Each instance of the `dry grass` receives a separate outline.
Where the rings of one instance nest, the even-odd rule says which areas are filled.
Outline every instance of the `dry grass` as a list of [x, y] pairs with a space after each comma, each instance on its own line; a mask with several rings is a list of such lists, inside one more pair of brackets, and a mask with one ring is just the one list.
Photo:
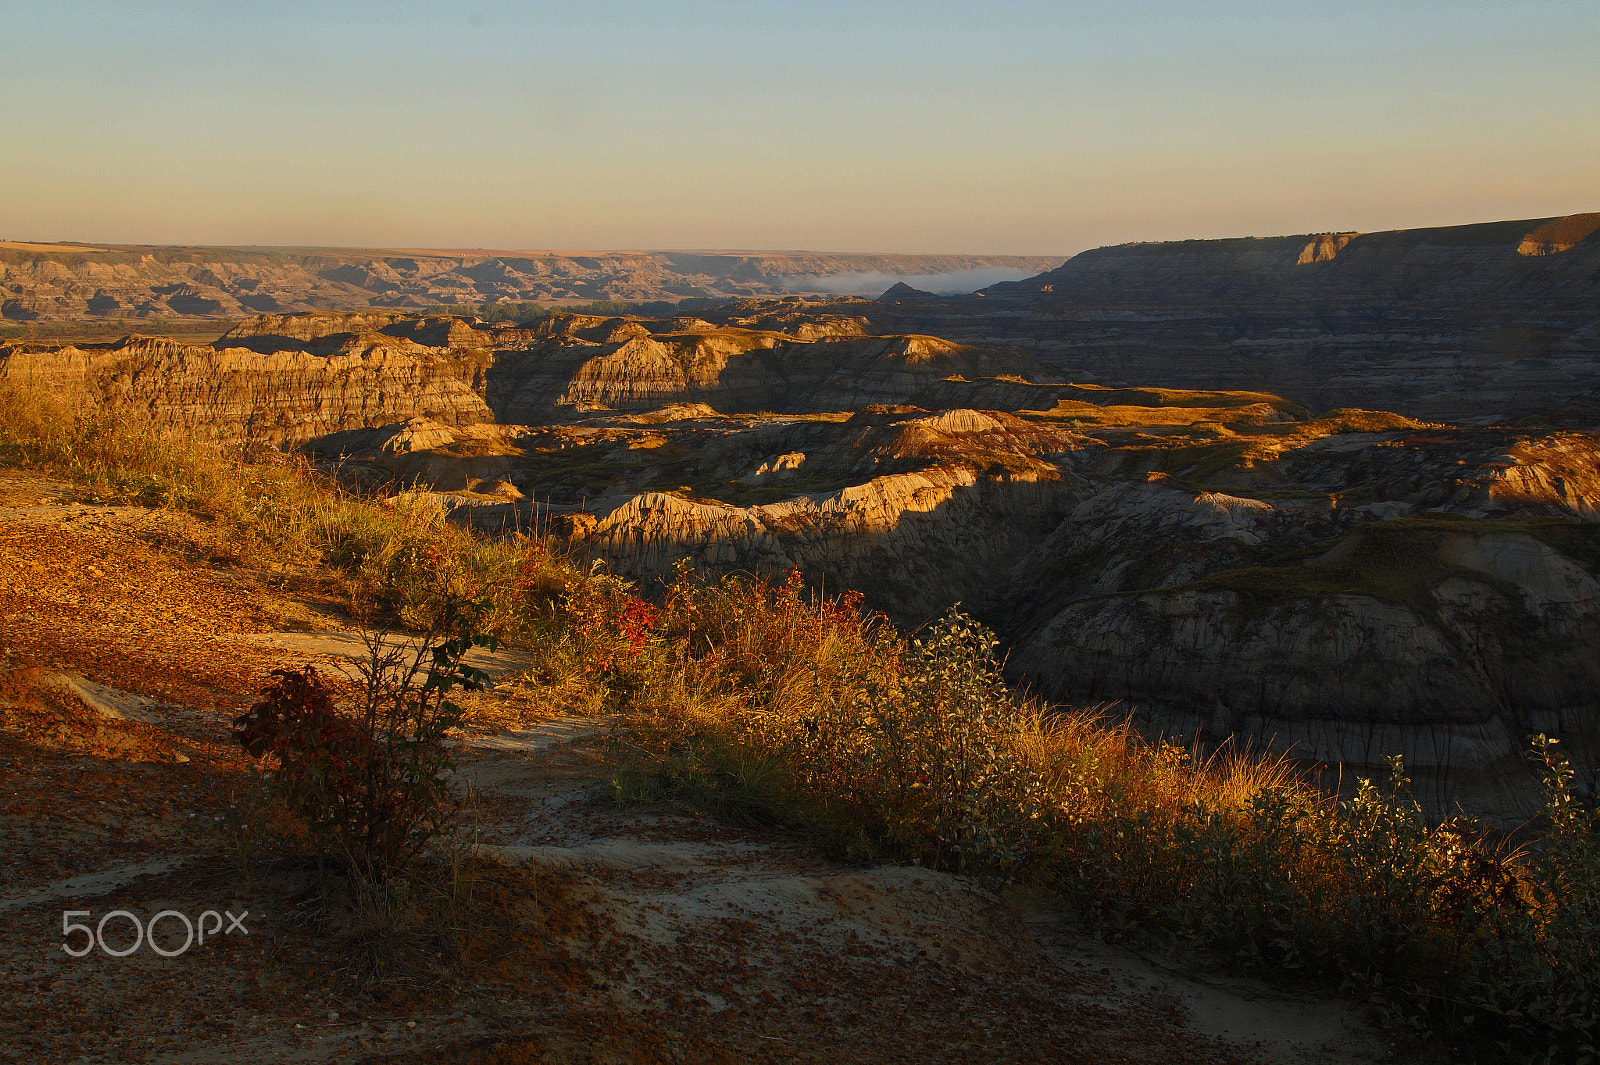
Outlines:
[[1546, 1060], [1589, 1061], [1600, 1013], [1595, 994], [1600, 972], [1600, 847], [1595, 814], [1573, 805], [1570, 769], [1549, 744], [1536, 751], [1550, 785], [1551, 817], [1546, 827], [1511, 841], [1462, 820], [1431, 825], [1409, 797], [1399, 761], [1387, 791], [1369, 783], [1344, 803], [1304, 783], [1286, 763], [1229, 748], [1205, 756], [1144, 738], [1128, 721], [1020, 700], [1001, 681], [990, 634], [958, 613], [911, 640], [845, 602], [806, 599], [795, 581], [776, 589], [736, 577], [707, 584], [681, 574], [644, 643], [605, 670], [606, 698], [629, 713], [642, 757], [613, 782], [621, 800], [687, 802], [746, 819], [806, 826], [844, 857], [913, 862], [1048, 886], [1103, 931], [1143, 929], [1208, 945], [1241, 966], [1356, 986], [1390, 1017], [1460, 1039], [1489, 1039]]
[[955, 613], [913, 640], [859, 610], [858, 600], [808, 600], [795, 577], [778, 589], [737, 576], [706, 584], [685, 573], [674, 583], [644, 647], [610, 671], [611, 698], [625, 709], [666, 775], [651, 788], [631, 773], [619, 781], [619, 791], [637, 797], [721, 794], [721, 800], [764, 809], [771, 819], [810, 823], [843, 852], [1049, 879], [1062, 825], [1089, 825], [1137, 815], [1168, 829], [1196, 809], [1242, 816], [1257, 793], [1292, 785], [1288, 764], [1227, 750], [1198, 760], [1185, 751], [1144, 739], [1128, 721], [1109, 720], [1099, 710], [1050, 707], [1012, 695], [992, 658], [993, 638], [971, 619]]
[[[797, 578], [777, 588], [736, 576], [708, 582], [682, 571], [659, 607], [640, 600], [627, 583], [525, 539], [483, 540], [449, 526], [439, 512], [352, 498], [288, 455], [231, 451], [126, 419], [56, 411], [19, 394], [0, 392], [0, 457], [71, 474], [87, 495], [180, 508], [210, 521], [250, 559], [326, 564], [348, 582], [353, 599], [422, 621], [444, 601], [471, 600], [483, 630], [536, 642], [543, 660], [535, 678], [558, 704], [625, 714], [636, 759], [613, 783], [619, 799], [695, 802], [741, 818], [806, 826], [843, 855], [915, 862], [1047, 885], [1104, 929], [1139, 927], [1211, 945], [1245, 965], [1354, 984], [1395, 1015], [1454, 1037], [1474, 1037], [1552, 1061], [1593, 1061], [1600, 1028], [1600, 848], [1595, 815], [1574, 803], [1570, 769], [1549, 744], [1538, 749], [1552, 801], [1546, 827], [1512, 844], [1464, 822], [1430, 825], [1407, 797], [1400, 765], [1389, 791], [1370, 786], [1342, 804], [1297, 781], [1286, 765], [1229, 749], [1206, 757], [1144, 738], [1126, 721], [1019, 700], [1002, 682], [990, 633], [959, 613], [911, 638], [859, 610], [859, 599], [806, 597]], [[364, 911], [386, 943], [411, 936], [465, 899], [465, 887], [445, 892], [445, 908]], [[1346, 413], [1343, 428], [1370, 427]]]
[[163, 507], [191, 514], [208, 524], [213, 555], [242, 565], [326, 566], [343, 581], [346, 594], [359, 613], [424, 628], [443, 601], [469, 600], [476, 606], [479, 631], [506, 638], [530, 639], [549, 618], [553, 603], [573, 575], [563, 561], [526, 536], [485, 540], [450, 525], [437, 504], [401, 497], [390, 503], [351, 495], [296, 455], [268, 446], [242, 448], [194, 438], [126, 413], [67, 410], [51, 400], [0, 385], [0, 460], [52, 470], [74, 479], [80, 499]]

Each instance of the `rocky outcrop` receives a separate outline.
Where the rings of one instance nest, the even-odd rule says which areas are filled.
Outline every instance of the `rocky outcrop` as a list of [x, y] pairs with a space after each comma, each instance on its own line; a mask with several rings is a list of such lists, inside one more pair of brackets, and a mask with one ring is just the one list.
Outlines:
[[522, 351], [499, 355], [488, 377], [488, 399], [502, 421], [527, 424], [556, 418], [562, 409], [651, 409], [669, 402], [703, 402], [722, 411], [765, 411], [792, 413], [850, 410], [873, 404], [904, 402], [922, 389], [950, 375], [1039, 371], [1030, 359], [1000, 355], [924, 336], [826, 338], [804, 342], [780, 335], [737, 329], [656, 335], [635, 322], [600, 334], [565, 333]]
[[882, 476], [832, 492], [798, 496], [775, 503], [744, 507], [653, 492], [594, 504], [566, 527], [576, 544], [612, 560], [619, 569], [652, 585], [655, 578], [670, 578], [675, 561], [688, 556], [707, 571], [741, 570], [774, 577], [797, 565], [817, 586], [858, 589], [905, 622], [929, 621], [954, 602], [986, 598], [1017, 557], [1057, 521], [1068, 492], [1057, 478], [1040, 475], [992, 477], [967, 468], [936, 467], [916, 472]]
[[1001, 412], [878, 407], [841, 420], [772, 417], [706, 418], [704, 409], [680, 408], [650, 419], [604, 416], [577, 425], [538, 427], [450, 427], [418, 420], [381, 429], [346, 432], [315, 441], [312, 454], [366, 483], [431, 488], [460, 519], [485, 528], [546, 528], [650, 586], [686, 557], [708, 572], [736, 569], [776, 576], [797, 565], [817, 586], [860, 589], [903, 622], [919, 623], [935, 616], [954, 600], [990, 599], [1008, 567], [1059, 523], [1080, 479], [1037, 457], [1073, 447], [1077, 434]]
[[1463, 522], [1448, 531], [1418, 528], [1404, 542], [1411, 573], [1367, 572], [1362, 566], [1382, 567], [1371, 540], [1351, 533], [1356, 558], [1329, 568], [1324, 580], [1306, 580], [1306, 567], [1271, 567], [1156, 589], [1078, 598], [1016, 641], [1011, 665], [1051, 694], [1130, 704], [1146, 726], [1187, 741], [1242, 737], [1311, 762], [1342, 765], [1346, 773], [1382, 774], [1384, 757], [1401, 753], [1423, 797], [1437, 813], [1457, 803], [1504, 820], [1520, 819], [1538, 809], [1538, 790], [1525, 768], [1526, 737], [1535, 732], [1559, 733], [1592, 787], [1600, 740], [1600, 657], [1600, 589], [1591, 570], [1536, 535], [1504, 522]]
[[1186, 741], [1242, 738], [1355, 774], [1382, 775], [1384, 755], [1402, 753], [1431, 809], [1441, 812], [1456, 802], [1504, 818], [1526, 816], [1539, 800], [1522, 755], [1530, 732], [1560, 734], [1592, 791], [1600, 756], [1600, 587], [1594, 578], [1600, 559], [1600, 441], [1591, 435], [1433, 428], [1429, 431], [1338, 432], [1208, 476], [1230, 491], [1200, 491], [1155, 471], [1140, 481], [1102, 482], [1107, 471], [1148, 469], [1124, 447], [1082, 457], [1076, 466], [1101, 483], [1008, 575], [1008, 600], [992, 610], [1012, 645], [1012, 670], [1051, 697], [1130, 706], [1143, 724]]
[[18, 321], [141, 318], [242, 317], [258, 313], [391, 307], [404, 309], [533, 301], [669, 301], [821, 291], [814, 282], [839, 273], [938, 274], [992, 267], [1047, 269], [1062, 261], [1059, 257], [784, 253], [483, 253], [245, 249], [190, 247], [65, 246], [0, 243], [0, 317]]
[[1320, 234], [1312, 238], [1302, 251], [1295, 264], [1302, 266], [1331, 260], [1351, 242], [1359, 233], [1338, 233], [1336, 234]]
[[108, 346], [40, 349], [25, 345], [0, 346], [0, 384], [12, 384], [58, 399], [71, 408], [93, 405], [148, 414], [155, 420], [202, 435], [234, 440], [247, 438], [296, 443], [350, 426], [382, 424], [420, 415], [455, 424], [493, 420], [481, 395], [483, 363], [370, 335], [326, 356], [302, 351], [257, 352], [244, 348], [215, 349], [156, 339], [132, 339]]
[[1553, 255], [1568, 251], [1600, 230], [1600, 213], [1590, 213], [1552, 219], [1541, 224], [1525, 235], [1517, 249], [1518, 254], [1528, 256]]

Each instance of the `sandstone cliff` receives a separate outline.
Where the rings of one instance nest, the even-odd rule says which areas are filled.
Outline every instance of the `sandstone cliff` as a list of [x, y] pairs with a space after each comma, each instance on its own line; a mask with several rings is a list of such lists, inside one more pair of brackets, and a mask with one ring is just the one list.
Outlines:
[[157, 339], [132, 339], [108, 346], [40, 349], [29, 345], [0, 345], [0, 383], [16, 384], [57, 398], [71, 407], [104, 405], [107, 409], [143, 411], [159, 421], [209, 437], [299, 442], [353, 425], [378, 424], [421, 415], [454, 423], [492, 420], [481, 394], [483, 363], [368, 334], [344, 344], [339, 351], [323, 355], [300, 351], [279, 351], [263, 354], [244, 348], [217, 349]]
[[849, 322], [836, 329], [814, 322], [798, 333], [720, 327], [685, 317], [652, 321], [557, 314], [527, 328], [450, 317], [360, 312], [260, 316], [237, 325], [209, 348], [158, 339], [128, 338], [115, 344], [52, 348], [29, 344], [0, 345], [0, 378], [41, 389], [71, 403], [137, 408], [169, 423], [237, 438], [252, 436], [297, 443], [331, 432], [425, 415], [452, 424], [485, 421], [520, 424], [567, 420], [593, 410], [650, 410], [672, 402], [702, 402], [724, 412], [764, 410], [793, 413], [851, 410], [867, 404], [901, 402], [952, 374], [1038, 373], [1034, 360], [922, 336], [862, 336]]

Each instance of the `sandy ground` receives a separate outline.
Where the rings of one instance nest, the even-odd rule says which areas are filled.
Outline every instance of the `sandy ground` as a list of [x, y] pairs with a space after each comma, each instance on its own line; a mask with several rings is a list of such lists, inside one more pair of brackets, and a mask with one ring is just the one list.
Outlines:
[[[0, 1059], [33, 1062], [997, 1062], [1335, 1065], [1421, 1059], [1363, 1023], [1357, 1006], [1333, 994], [1279, 988], [1212, 970], [1195, 957], [1145, 955], [1103, 942], [1038, 896], [916, 867], [844, 865], [821, 858], [804, 839], [672, 809], [619, 807], [604, 798], [616, 755], [607, 720], [548, 714], [511, 654], [482, 664], [508, 679], [483, 701], [458, 749], [458, 779], [475, 798], [467, 830], [476, 849], [478, 922], [472, 964], [360, 981], [351, 946], [320, 921], [306, 863], [270, 859], [263, 808], [226, 728], [277, 667], [312, 660], [334, 670], [362, 645], [313, 574], [237, 569], [208, 557], [204, 532], [182, 516], [138, 508], [77, 505], [67, 485], [0, 470], [0, 931]], [[85, 934], [63, 935], [63, 918], [95, 924], [119, 909], [142, 922], [170, 910], [153, 941], [172, 954], [183, 942], [182, 918], [227, 914], [241, 923], [167, 958], [143, 944], [124, 956], [70, 956]], [[134, 943], [132, 920], [118, 915], [101, 929], [113, 951]], [[94, 707], [60, 686], [63, 674], [99, 700]]]

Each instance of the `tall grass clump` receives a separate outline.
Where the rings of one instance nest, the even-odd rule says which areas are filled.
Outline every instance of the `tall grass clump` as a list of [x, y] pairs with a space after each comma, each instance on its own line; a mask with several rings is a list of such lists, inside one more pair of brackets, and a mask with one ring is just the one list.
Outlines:
[[942, 867], [1032, 875], [1071, 850], [1089, 848], [1107, 823], [1119, 817], [1159, 835], [1197, 800], [1240, 810], [1255, 790], [1287, 779], [1283, 765], [1222, 756], [1198, 763], [1171, 746], [1146, 743], [1128, 724], [1109, 722], [1093, 711], [1065, 712], [1015, 697], [1002, 679], [993, 633], [957, 610], [910, 639], [860, 608], [860, 596], [805, 597], [797, 572], [777, 588], [737, 574], [704, 582], [681, 570], [636, 652], [617, 663], [611, 681], [616, 702], [682, 778], [687, 760], [729, 782], [754, 777], [780, 783], [797, 808], [861, 852]]
[[388, 502], [351, 494], [296, 454], [263, 443], [239, 444], [197, 437], [139, 415], [96, 408], [71, 410], [48, 398], [0, 384], [0, 461], [46, 470], [73, 480], [77, 496], [87, 501], [163, 507], [202, 519], [212, 556], [239, 563], [325, 565], [342, 578], [350, 598], [363, 609], [420, 630], [445, 601], [472, 601], [483, 634], [526, 640], [558, 623], [559, 603], [569, 584], [582, 576], [543, 543], [521, 536], [485, 540], [449, 524], [441, 507], [425, 498], [400, 496]]

